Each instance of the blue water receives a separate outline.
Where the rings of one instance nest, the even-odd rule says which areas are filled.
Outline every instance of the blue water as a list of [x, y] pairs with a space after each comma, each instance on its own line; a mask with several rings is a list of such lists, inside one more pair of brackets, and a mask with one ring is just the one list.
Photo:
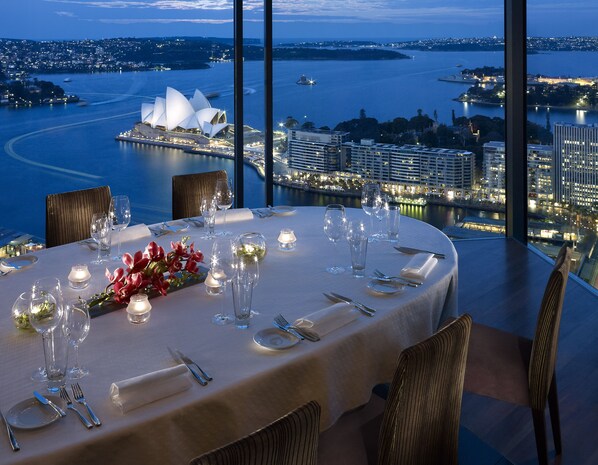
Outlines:
[[[140, 117], [139, 110], [142, 103], [164, 95], [167, 85], [190, 95], [196, 87], [205, 93], [220, 92], [220, 97], [212, 101], [213, 106], [226, 110], [229, 120], [233, 121], [233, 63], [223, 63], [206, 70], [79, 75], [71, 75], [72, 83], [63, 83], [63, 75], [36, 76], [41, 79], [50, 80], [87, 101], [87, 106], [69, 105], [15, 110], [0, 108], [0, 157], [3, 170], [3, 189], [0, 197], [1, 225], [44, 237], [45, 195], [51, 193], [109, 184], [113, 193], [130, 195], [135, 222], [151, 223], [171, 218], [171, 175], [225, 168], [232, 177], [233, 161], [187, 154], [178, 150], [151, 147], [115, 141], [114, 137], [122, 131], [130, 129]], [[437, 81], [438, 77], [459, 72], [458, 64], [469, 68], [483, 65], [502, 66], [502, 54], [489, 52], [409, 52], [414, 59], [382, 62], [274, 62], [274, 115], [277, 122], [292, 116], [301, 122], [312, 121], [318, 126], [334, 126], [341, 121], [358, 117], [361, 109], [369, 116], [385, 121], [398, 116], [412, 117], [420, 108], [431, 117], [436, 109], [440, 122], [450, 123], [452, 109], [457, 116], [480, 114], [504, 117], [503, 109], [499, 107], [465, 105], [451, 100], [467, 89], [464, 85]], [[529, 72], [556, 75], [598, 75], [598, 52], [560, 52], [530, 56]], [[256, 62], [245, 62], [245, 123], [263, 129], [263, 65]], [[441, 227], [471, 213], [461, 209], [429, 207], [409, 209], [409, 214]], [[357, 206], [358, 202], [275, 187], [275, 203], [282, 204], [329, 203], [340, 200]], [[264, 205], [263, 182], [251, 167], [245, 167], [245, 206]], [[550, 121], [598, 122], [598, 113], [551, 110]], [[302, 73], [317, 80], [316, 87], [299, 86], [294, 83]], [[545, 110], [531, 111], [528, 118], [542, 125], [546, 122]]]

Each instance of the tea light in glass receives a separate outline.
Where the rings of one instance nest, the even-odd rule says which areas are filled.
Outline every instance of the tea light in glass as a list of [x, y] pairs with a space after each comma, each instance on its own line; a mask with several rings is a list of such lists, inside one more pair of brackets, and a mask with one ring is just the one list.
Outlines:
[[215, 279], [212, 275], [211, 271], [210, 271], [207, 276], [204, 282], [206, 290], [207, 295], [218, 295], [222, 293], [222, 288], [220, 282]]
[[295, 249], [296, 243], [296, 237], [292, 229], [282, 229], [278, 237], [279, 249], [285, 251], [290, 251]]
[[69, 286], [74, 289], [83, 289], [87, 287], [91, 279], [91, 275], [88, 269], [88, 266], [83, 264], [84, 265], [74, 265], [71, 270], [68, 276]]
[[127, 312], [127, 317], [130, 322], [134, 324], [140, 324], [144, 323], [148, 321], [150, 317], [150, 312], [152, 307], [150, 303], [147, 295], [140, 293], [132, 296], [126, 310]]

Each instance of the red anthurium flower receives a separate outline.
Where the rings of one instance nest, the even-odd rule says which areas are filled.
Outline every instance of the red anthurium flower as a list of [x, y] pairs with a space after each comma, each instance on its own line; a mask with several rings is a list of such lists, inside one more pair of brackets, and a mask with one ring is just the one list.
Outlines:
[[106, 269], [105, 275], [111, 284], [122, 280], [124, 276], [124, 269], [122, 268], [117, 268], [114, 273], [114, 274], [110, 273], [108, 269]]
[[185, 266], [185, 270], [191, 273], [198, 273], [196, 272], [200, 269], [199, 268], [197, 264], [194, 260], [190, 259], [186, 262]]

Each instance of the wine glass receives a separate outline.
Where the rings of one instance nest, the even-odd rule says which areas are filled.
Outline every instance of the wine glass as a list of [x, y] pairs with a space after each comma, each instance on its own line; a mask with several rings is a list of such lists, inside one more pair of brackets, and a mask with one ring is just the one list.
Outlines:
[[[336, 253], [338, 241], [345, 235], [346, 225], [345, 209], [343, 205], [337, 204], [327, 205], [324, 220], [324, 231], [330, 241], [334, 244], [335, 251]], [[346, 270], [341, 266], [331, 266], [325, 269], [326, 271], [332, 274], [341, 274]]]
[[111, 257], [114, 260], [120, 260], [122, 256], [121, 253], [121, 231], [125, 229], [129, 224], [131, 220], [131, 211], [129, 198], [125, 195], [112, 196], [110, 207], [110, 217], [112, 224], [112, 229], [118, 232], [118, 247], [116, 256]]
[[[41, 278], [35, 282], [32, 287], [30, 304], [29, 309], [29, 320], [31, 325], [42, 337], [44, 352], [44, 358], [46, 362], [45, 368], [39, 368], [32, 374], [32, 379], [36, 381], [61, 381], [63, 373], [56, 373], [56, 354], [54, 353], [55, 345], [55, 339], [54, 330], [61, 332], [62, 328], [59, 325], [62, 319], [64, 311], [62, 300], [62, 294], [60, 282], [57, 278]], [[57, 333], [56, 338], [60, 337]]]
[[92, 217], [90, 228], [90, 233], [92, 238], [97, 244], [97, 259], [90, 262], [93, 264], [101, 264], [103, 261], [101, 257], [102, 245], [107, 243], [108, 238], [111, 233], [111, 224], [107, 214], [105, 213], [94, 213]]
[[214, 232], [215, 222], [215, 216], [217, 208], [215, 197], [211, 198], [203, 198], [201, 202], [200, 209], [201, 215], [204, 220], [204, 225], [207, 229], [207, 232], [200, 237], [203, 239], [213, 239], [215, 236]]
[[80, 366], [79, 361], [78, 352], [79, 344], [85, 340], [89, 332], [90, 326], [90, 319], [89, 308], [86, 302], [81, 299], [76, 299], [69, 302], [67, 306], [65, 325], [67, 329], [69, 345], [73, 348], [74, 362], [72, 366], [67, 372], [70, 379], [79, 379], [89, 374], [89, 370]]
[[361, 204], [362, 208], [366, 214], [370, 217], [371, 229], [373, 232], [373, 216], [379, 211], [380, 207], [380, 202], [379, 198], [380, 194], [380, 186], [376, 183], [365, 183], [362, 189], [361, 198]]
[[374, 215], [378, 221], [377, 231], [371, 236], [379, 240], [383, 240], [387, 238], [386, 232], [382, 230], [382, 220], [387, 218], [388, 212], [388, 206], [389, 198], [387, 194], [381, 192], [375, 199], [373, 211]]
[[223, 230], [220, 235], [230, 235], [231, 232], [225, 230], [226, 224], [226, 213], [228, 209], [232, 207], [234, 196], [232, 186], [230, 181], [226, 179], [218, 179], [216, 185], [215, 192], [215, 196], [216, 204], [219, 209], [224, 210], [223, 226]]
[[226, 313], [224, 309], [226, 294], [226, 284], [231, 281], [235, 271], [235, 258], [234, 245], [232, 239], [222, 238], [217, 238], [212, 245], [211, 265], [210, 270], [212, 278], [218, 282], [222, 289], [223, 298], [222, 305], [222, 311], [212, 317], [212, 322], [217, 325], [224, 325], [232, 323], [235, 319], [232, 315]]

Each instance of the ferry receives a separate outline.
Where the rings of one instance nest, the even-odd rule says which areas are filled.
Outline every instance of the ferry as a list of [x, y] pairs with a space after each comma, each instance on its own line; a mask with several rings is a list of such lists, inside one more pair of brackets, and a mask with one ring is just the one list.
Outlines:
[[68, 83], [72, 82], [72, 79], [68, 77], [64, 79], [63, 82]]
[[310, 78], [308, 79], [305, 75], [301, 75], [301, 77], [295, 82], [299, 85], [301, 85], [312, 86], [316, 84], [316, 82], [314, 79]]

